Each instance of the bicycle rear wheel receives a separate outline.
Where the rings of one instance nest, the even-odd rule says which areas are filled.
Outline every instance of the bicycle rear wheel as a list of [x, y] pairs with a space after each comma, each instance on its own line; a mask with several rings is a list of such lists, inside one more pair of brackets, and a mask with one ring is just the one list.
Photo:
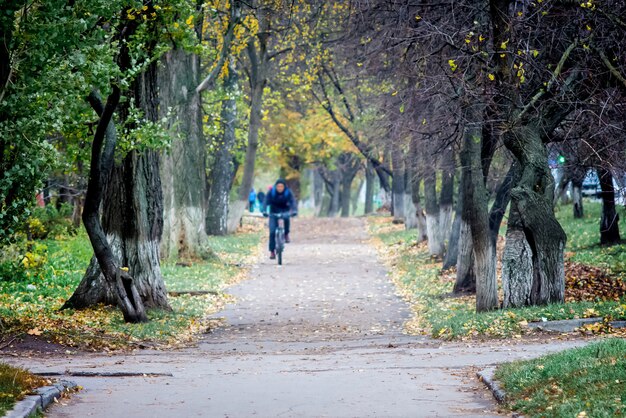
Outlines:
[[276, 249], [277, 261], [279, 265], [282, 265], [282, 255], [285, 243], [284, 232], [283, 228], [279, 227], [276, 231], [275, 237], [276, 245]]

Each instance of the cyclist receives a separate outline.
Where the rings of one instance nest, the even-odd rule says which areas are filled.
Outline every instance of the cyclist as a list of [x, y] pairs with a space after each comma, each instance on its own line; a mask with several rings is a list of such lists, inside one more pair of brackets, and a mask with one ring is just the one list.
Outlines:
[[[283, 179], [278, 179], [273, 187], [266, 193], [265, 200], [265, 208], [264, 215], [266, 218], [270, 214], [287, 213], [293, 216], [297, 215], [297, 209], [295, 197]], [[269, 222], [269, 243], [270, 259], [276, 259], [275, 246], [275, 234], [278, 224], [278, 220], [274, 217], [270, 217]], [[289, 236], [290, 228], [290, 223], [289, 218], [284, 219], [285, 237], [285, 242], [290, 242]]]

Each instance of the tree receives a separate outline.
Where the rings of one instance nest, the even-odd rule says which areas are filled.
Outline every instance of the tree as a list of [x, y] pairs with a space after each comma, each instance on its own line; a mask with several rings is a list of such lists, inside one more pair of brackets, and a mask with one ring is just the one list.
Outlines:
[[[140, 322], [148, 320], [143, 307], [170, 309], [159, 263], [159, 247], [163, 223], [162, 215], [163, 205], [159, 172], [159, 156], [153, 145], [167, 139], [158, 124], [157, 66], [153, 56], [157, 45], [157, 9], [150, 5], [140, 9], [124, 8], [121, 13], [120, 25], [114, 35], [120, 47], [116, 58], [120, 76], [111, 86], [111, 92], [102, 111], [98, 111], [98, 101], [91, 96], [91, 104], [100, 116], [92, 147], [92, 162], [83, 218], [95, 255], [83, 279], [72, 296], [65, 304], [65, 308], [82, 308], [99, 303], [115, 303], [123, 310], [125, 321]], [[118, 137], [111, 118], [121, 99], [121, 86], [125, 84], [129, 85], [127, 100], [119, 108], [119, 119], [124, 122], [122, 132], [132, 146], [126, 149], [126, 154], [120, 163], [115, 163], [113, 157]], [[134, 77], [130, 70], [133, 63], [140, 65], [139, 75]], [[99, 219], [99, 207], [104, 194], [102, 224]], [[141, 51], [138, 56], [133, 56], [131, 51]]]

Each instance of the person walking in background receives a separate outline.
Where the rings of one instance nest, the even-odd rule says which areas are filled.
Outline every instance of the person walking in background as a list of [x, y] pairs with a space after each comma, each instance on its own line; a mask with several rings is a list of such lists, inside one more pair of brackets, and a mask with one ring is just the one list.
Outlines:
[[257, 199], [257, 196], [254, 188], [252, 188], [249, 194], [248, 201], [249, 199], [249, 210], [251, 213], [254, 212], [256, 199]]
[[262, 190], [257, 193], [258, 206], [261, 213], [264, 213], [265, 211], [265, 199], [266, 195], [265, 194]]

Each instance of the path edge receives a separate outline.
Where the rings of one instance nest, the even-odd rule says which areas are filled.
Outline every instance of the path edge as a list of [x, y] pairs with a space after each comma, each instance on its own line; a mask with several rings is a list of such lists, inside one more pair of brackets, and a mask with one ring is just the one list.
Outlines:
[[[502, 388], [499, 382], [495, 379], [495, 375], [496, 367], [489, 367], [485, 369], [477, 372], [476, 374], [479, 380], [484, 383], [486, 387], [490, 390], [496, 400], [500, 404], [504, 404], [506, 401], [506, 392]], [[511, 416], [514, 418], [524, 418], [524, 416], [520, 414], [513, 412]]]
[[52, 403], [59, 399], [64, 392], [74, 389], [78, 387], [76, 383], [63, 380], [53, 385], [41, 387], [35, 390], [35, 394], [27, 396], [16, 403], [12, 410], [8, 411], [4, 416], [4, 418], [24, 418], [32, 416], [40, 410], [43, 411]]

